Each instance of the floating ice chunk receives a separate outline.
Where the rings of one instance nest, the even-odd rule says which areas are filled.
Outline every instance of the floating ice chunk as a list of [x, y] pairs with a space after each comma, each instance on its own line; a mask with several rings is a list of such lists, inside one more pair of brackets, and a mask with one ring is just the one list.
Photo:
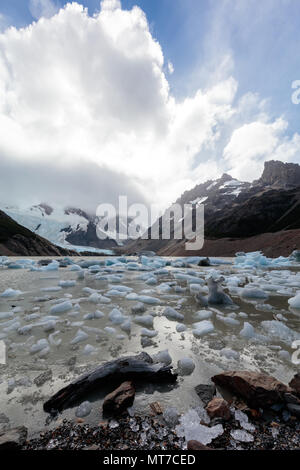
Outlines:
[[193, 360], [189, 358], [183, 358], [179, 360], [177, 364], [178, 370], [179, 375], [183, 376], [192, 374], [195, 368], [195, 364]]
[[239, 353], [231, 349], [227, 348], [222, 348], [224, 349], [220, 350], [220, 354], [230, 360], [230, 359], [239, 360], [240, 355], [239, 354]]
[[244, 430], [231, 430], [230, 434], [236, 441], [243, 442], [252, 442], [254, 441], [254, 437], [251, 434]]
[[0, 320], [4, 320], [6, 319], [13, 318], [14, 316], [14, 312], [12, 311], [10, 312], [0, 312]]
[[131, 331], [131, 320], [129, 319], [125, 320], [120, 326], [120, 328], [124, 331], [129, 334]]
[[176, 326], [176, 331], [180, 333], [181, 332], [182, 332], [186, 331], [187, 327], [182, 323], [178, 323]]
[[121, 324], [125, 322], [128, 318], [127, 316], [124, 316], [122, 312], [116, 308], [113, 308], [109, 314], [108, 317], [110, 321], [114, 324]]
[[133, 291], [134, 290], [130, 287], [123, 285], [114, 285], [113, 288], [115, 290], [119, 290], [117, 291], [129, 293]]
[[49, 344], [47, 340], [48, 339], [41, 339], [36, 342], [38, 343], [33, 344], [30, 349], [30, 353], [33, 354], [39, 353], [43, 350], [45, 349], [48, 350], [49, 348]]
[[141, 331], [141, 336], [153, 337], [157, 336], [158, 332], [154, 330], [150, 330], [146, 328], [142, 328]]
[[15, 319], [14, 319], [12, 323], [11, 323], [2, 330], [5, 333], [9, 333], [13, 331], [15, 331], [19, 329], [21, 325], [21, 323]]
[[71, 265], [68, 269], [70, 271], [82, 271], [82, 269], [79, 265], [75, 264]]
[[166, 269], [159, 269], [155, 271], [154, 270], [154, 274], [160, 276], [166, 275], [168, 274], [168, 270]]
[[243, 338], [250, 339], [254, 337], [255, 335], [255, 331], [253, 327], [250, 323], [246, 322], [244, 322], [244, 326], [240, 333], [240, 334]]
[[289, 299], [288, 302], [290, 306], [291, 307], [296, 309], [300, 309], [300, 293], [298, 294], [294, 297]]
[[23, 293], [19, 290], [15, 290], [11, 288], [7, 288], [0, 296], [1, 297], [5, 297], [7, 298], [16, 297]]
[[42, 269], [44, 271], [57, 271], [59, 267], [59, 262], [55, 260], [54, 260], [46, 266], [43, 266]]
[[52, 306], [49, 313], [52, 315], [55, 315], [67, 312], [71, 310], [72, 308], [72, 303], [69, 301], [65, 301], [59, 304]]
[[[82, 326], [84, 330], [88, 333], [100, 335], [104, 333], [103, 332], [100, 328], [91, 327], [87, 326], [85, 326], [82, 321], [83, 326], [81, 325], [78, 326]], [[76, 322], [79, 324], [81, 322]]]
[[106, 292], [106, 296], [112, 297], [115, 296], [124, 297], [128, 294], [125, 292], [123, 292], [116, 289], [110, 289], [110, 290]]
[[159, 285], [158, 285], [156, 289], [157, 289], [158, 292], [163, 294], [164, 293], [170, 292], [172, 290], [169, 284], [167, 283], [163, 283]]
[[99, 300], [98, 303], [107, 304], [111, 302], [111, 299], [107, 297], [101, 295]]
[[239, 277], [235, 276], [230, 276], [230, 277], [226, 279], [226, 284], [229, 286], [233, 286], [238, 287], [241, 283], [241, 279]]
[[139, 297], [138, 294], [137, 294], [133, 292], [131, 294], [130, 292], [127, 296], [126, 294], [126, 299], [129, 300], [138, 300]]
[[166, 365], [170, 365], [172, 363], [172, 359], [168, 351], [169, 350], [164, 350], [162, 351], [161, 351], [155, 355], [152, 356], [153, 362], [156, 363], [162, 363]]
[[178, 312], [174, 309], [171, 307], [166, 307], [163, 312], [163, 315], [170, 320], [178, 321], [182, 321], [184, 319], [184, 315]]
[[80, 329], [79, 329], [76, 334], [76, 335], [70, 342], [71, 345], [77, 344], [86, 340], [89, 336], [87, 333]]
[[99, 319], [104, 317], [104, 313], [98, 310], [94, 311], [96, 312], [91, 312], [87, 314], [85, 314], [83, 318], [84, 320], [88, 320]]
[[214, 439], [223, 434], [224, 430], [222, 425], [220, 424], [210, 427], [200, 424], [200, 418], [196, 410], [191, 409], [180, 418], [180, 424], [175, 427], [176, 433], [179, 437], [184, 437], [186, 442], [190, 440], [196, 440], [200, 442], [205, 445], [209, 444]]
[[212, 312], [208, 310], [201, 310], [194, 313], [194, 318], [197, 320], [204, 320], [208, 319], [212, 317]]
[[97, 293], [98, 292], [93, 292], [88, 298], [89, 301], [96, 304], [100, 302], [102, 295]]
[[22, 269], [25, 267], [21, 264], [17, 263], [12, 263], [6, 266], [8, 267], [6, 268], [11, 269]]
[[59, 286], [65, 288], [72, 287], [76, 285], [76, 280], [62, 280], [60, 281], [59, 282]]
[[154, 277], [151, 277], [146, 280], [146, 284], [149, 285], [153, 285], [157, 284], [157, 280], [156, 277], [152, 276]]
[[214, 326], [210, 320], [204, 320], [193, 324], [194, 329], [193, 330], [192, 332], [195, 337], [201, 337], [214, 331]]
[[136, 316], [134, 320], [134, 322], [143, 326], [148, 327], [153, 327], [153, 316], [149, 315], [143, 315], [141, 316]]
[[257, 288], [252, 288], [248, 287], [250, 288], [245, 288], [240, 290], [240, 294], [241, 298], [254, 299], [268, 299], [268, 294], [262, 290]]
[[97, 293], [97, 291], [96, 290], [89, 287], [85, 287], [81, 289], [83, 290], [82, 291], [85, 293], [90, 294]]
[[85, 346], [83, 350], [83, 354], [86, 355], [90, 355], [96, 352], [97, 350], [96, 348], [89, 344], [85, 345]]
[[81, 418], [83, 418], [87, 416], [91, 413], [92, 409], [92, 406], [90, 402], [88, 401], [84, 401], [86, 402], [82, 402], [78, 407], [75, 412], [76, 417]]
[[105, 327], [104, 326], [104, 331], [110, 334], [115, 335], [116, 333], [116, 329], [112, 327], [107, 327], [109, 326]]
[[17, 329], [19, 335], [25, 335], [31, 332], [33, 325], [25, 325], [25, 326], [18, 328], [18, 331]]
[[136, 300], [138, 300], [144, 303], [154, 305], [158, 305], [162, 302], [157, 298], [153, 297], [144, 295], [139, 295]]
[[229, 326], [236, 326], [240, 325], [240, 324], [239, 320], [236, 319], [229, 316], [223, 316], [219, 314], [217, 314], [216, 317], [218, 320], [225, 324]]
[[248, 318], [248, 314], [244, 312], [239, 312], [238, 315], [239, 317], [244, 318]]

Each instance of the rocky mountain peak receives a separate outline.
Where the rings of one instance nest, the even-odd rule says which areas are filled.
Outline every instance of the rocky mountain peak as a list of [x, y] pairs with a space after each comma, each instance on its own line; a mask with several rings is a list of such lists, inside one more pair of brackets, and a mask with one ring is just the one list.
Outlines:
[[285, 163], [278, 161], [270, 160], [272, 161], [265, 162], [263, 174], [257, 183], [264, 185], [270, 185], [270, 186], [287, 188], [300, 187], [300, 165], [293, 163]]
[[223, 175], [221, 177], [219, 181], [221, 182], [219, 183], [225, 183], [225, 182], [233, 180], [233, 177], [230, 175], [226, 173], [223, 173]]

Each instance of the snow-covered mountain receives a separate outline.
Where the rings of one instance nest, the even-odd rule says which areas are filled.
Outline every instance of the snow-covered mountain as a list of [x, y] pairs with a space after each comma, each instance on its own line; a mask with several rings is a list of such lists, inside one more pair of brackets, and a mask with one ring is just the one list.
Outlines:
[[[285, 163], [277, 161], [270, 161], [265, 163], [262, 177], [252, 183], [239, 181], [228, 174], [223, 174], [221, 178], [197, 185], [192, 189], [185, 192], [175, 201], [184, 208], [184, 204], [204, 204], [205, 228], [205, 240], [220, 240], [225, 238], [236, 239], [244, 239], [266, 233], [275, 233], [281, 231], [296, 230], [300, 229], [300, 165], [291, 163]], [[175, 229], [171, 227], [171, 234], [170, 239], [151, 239], [151, 230], [148, 228], [148, 239], [139, 239], [127, 248], [133, 252], [144, 250], [154, 251], [162, 254], [169, 254], [174, 255], [184, 252], [185, 239], [179, 240], [174, 238]], [[164, 219], [169, 220], [169, 209], [154, 224], [161, 235], [161, 227]], [[177, 223], [182, 225], [183, 217]]]
[[69, 207], [65, 209], [43, 203], [25, 208], [14, 206], [3, 205], [1, 208], [4, 212], [18, 223], [55, 244], [61, 247], [83, 249], [87, 248], [100, 249], [110, 249], [122, 245], [123, 241], [119, 240], [119, 231], [121, 227], [123, 231], [126, 226], [124, 220], [121, 216], [117, 218], [117, 230], [113, 233], [109, 233], [109, 238], [102, 240], [97, 236], [96, 227], [99, 220], [98, 218], [81, 209]]

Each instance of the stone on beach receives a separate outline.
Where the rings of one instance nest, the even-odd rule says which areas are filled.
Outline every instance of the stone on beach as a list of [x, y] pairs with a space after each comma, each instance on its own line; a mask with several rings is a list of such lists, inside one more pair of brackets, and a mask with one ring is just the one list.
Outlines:
[[111, 414], [113, 415], [122, 413], [124, 411], [129, 407], [131, 407], [133, 403], [135, 395], [135, 389], [131, 381], [127, 381], [122, 383], [119, 387], [105, 397], [103, 404], [103, 411], [105, 415]]
[[229, 420], [231, 416], [231, 414], [230, 409], [228, 404], [223, 398], [215, 397], [208, 403], [207, 407], [206, 405], [206, 410], [208, 414], [211, 419], [216, 418], [221, 418], [225, 420]]
[[251, 371], [228, 371], [214, 376], [211, 380], [217, 385], [229, 390], [235, 394], [242, 397], [246, 402], [246, 403], [255, 408], [262, 407], [267, 407], [284, 401], [283, 395], [289, 390], [287, 386], [273, 377], [262, 373]]
[[195, 390], [197, 394], [205, 406], [211, 401], [216, 393], [216, 388], [214, 384], [200, 384], [195, 387]]
[[194, 451], [200, 451], [213, 450], [213, 449], [207, 446], [206, 446], [200, 442], [196, 440], [191, 440], [187, 442], [187, 450]]

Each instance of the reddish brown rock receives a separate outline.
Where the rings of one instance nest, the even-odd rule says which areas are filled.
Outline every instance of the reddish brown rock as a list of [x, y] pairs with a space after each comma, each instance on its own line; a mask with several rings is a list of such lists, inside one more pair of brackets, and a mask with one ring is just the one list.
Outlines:
[[104, 414], [119, 414], [132, 405], [134, 400], [135, 394], [135, 389], [132, 382], [126, 381], [121, 384], [118, 388], [106, 396], [103, 403], [103, 410]]
[[214, 397], [208, 404], [206, 408], [206, 410], [210, 418], [221, 418], [225, 420], [229, 420], [231, 416], [231, 414], [229, 406], [227, 402], [222, 398]]
[[187, 449], [192, 451], [207, 450], [214, 450], [204, 445], [198, 441], [194, 440], [189, 440], [187, 444]]
[[229, 371], [217, 375], [212, 378], [212, 381], [217, 385], [222, 387], [243, 398], [251, 407], [255, 408], [260, 407], [264, 408], [280, 402], [284, 401], [284, 394], [290, 391], [289, 387], [288, 387], [273, 377], [265, 374], [251, 371]]
[[160, 403], [158, 402], [152, 402], [150, 405], [150, 407], [152, 411], [155, 415], [159, 415], [163, 413], [163, 409]]
[[300, 396], [300, 373], [297, 373], [290, 382], [289, 385], [290, 387], [294, 392], [297, 396]]

